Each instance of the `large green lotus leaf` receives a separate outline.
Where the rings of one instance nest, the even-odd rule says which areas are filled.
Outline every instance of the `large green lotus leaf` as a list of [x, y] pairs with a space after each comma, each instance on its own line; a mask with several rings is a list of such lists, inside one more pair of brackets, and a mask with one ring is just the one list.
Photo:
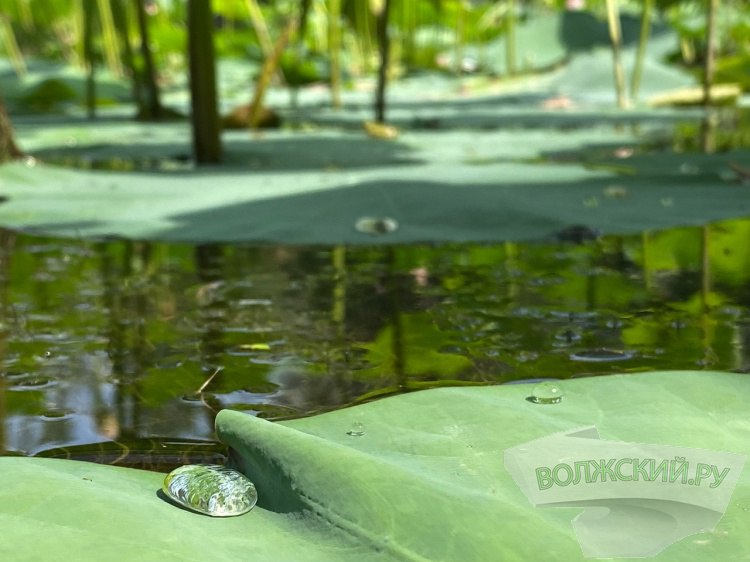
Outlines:
[[373, 560], [389, 560], [387, 556], [378, 557], [367, 545], [358, 544], [339, 530], [310, 516], [275, 513], [257, 507], [249, 516], [226, 519], [214, 519], [177, 508], [157, 496], [165, 475], [146, 471], [119, 468], [85, 462], [35, 458], [0, 457], [0, 470], [4, 483], [0, 491], [0, 524], [4, 530], [0, 543], [0, 559], [10, 561], [68, 560], [87, 561], [117, 560], [140, 561], [189, 561], [286, 560], [290, 561]]
[[[562, 229], [580, 224], [605, 233], [619, 234], [740, 217], [750, 213], [750, 203], [743, 188], [714, 176], [686, 177], [677, 173], [654, 178], [638, 174], [624, 176], [570, 165], [500, 162], [479, 166], [446, 160], [415, 166], [390, 165], [353, 171], [332, 170], [328, 172], [215, 169], [194, 173], [149, 174], [86, 172], [47, 167], [27, 168], [20, 164], [4, 165], [0, 171], [0, 193], [10, 199], [0, 206], [0, 225], [55, 235], [78, 236], [118, 236], [176, 241], [238, 241], [334, 244], [408, 243], [412, 242], [524, 240], [552, 237]], [[400, 228], [379, 238], [356, 230], [359, 218], [370, 216], [395, 218]], [[332, 144], [342, 150], [354, 137], [344, 135]], [[626, 192], [626, 197], [607, 196], [613, 186]], [[300, 141], [300, 150], [315, 143], [313, 137]]]
[[[1, 559], [150, 560], [433, 560], [437, 561], [520, 560], [571, 561], [584, 560], [571, 523], [581, 508], [536, 508], [524, 497], [503, 465], [503, 451], [549, 434], [595, 425], [604, 440], [647, 443], [742, 453], [750, 446], [750, 425], [745, 412], [750, 380], [746, 375], [714, 372], [658, 372], [561, 381], [562, 403], [542, 405], [525, 400], [533, 388], [528, 385], [436, 389], [412, 393], [308, 418], [276, 423], [225, 410], [217, 416], [217, 434], [238, 452], [236, 464], [257, 484], [259, 504], [248, 516], [219, 521], [180, 510], [156, 496], [163, 475], [63, 460], [0, 458], [0, 522], [4, 532], [0, 547]], [[725, 513], [714, 529], [684, 538], [653, 558], [658, 561], [750, 560], [750, 543], [746, 531], [750, 494], [748, 470], [743, 471]], [[362, 436], [348, 435], [354, 423], [362, 424]]]

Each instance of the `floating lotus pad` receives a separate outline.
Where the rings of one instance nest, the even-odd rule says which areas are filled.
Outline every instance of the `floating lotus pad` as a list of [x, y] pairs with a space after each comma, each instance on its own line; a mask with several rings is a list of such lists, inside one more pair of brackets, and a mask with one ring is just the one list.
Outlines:
[[[581, 508], [536, 508], [525, 497], [503, 464], [504, 452], [533, 440], [595, 424], [602, 440], [646, 443], [741, 453], [750, 449], [746, 396], [750, 395], [750, 377], [742, 374], [711, 372], [666, 372], [594, 377], [557, 382], [565, 397], [558, 403], [536, 404], [529, 401], [530, 385], [435, 389], [402, 395], [312, 417], [284, 422], [272, 422], [225, 410], [217, 416], [217, 435], [239, 453], [238, 466], [258, 487], [258, 504], [248, 516], [221, 519], [198, 517], [157, 498], [162, 474], [73, 461], [30, 458], [0, 458], [0, 523], [4, 531], [0, 559], [35, 560], [62, 557], [78, 560], [126, 559], [236, 560], [250, 556], [260, 560], [331, 561], [366, 560], [392, 561], [539, 560], [559, 562], [584, 561], [572, 524]], [[656, 562], [692, 562], [697, 556], [705, 560], [750, 560], [750, 539], [746, 532], [750, 495], [750, 473], [745, 468], [717, 526], [677, 541], [652, 559]], [[356, 438], [348, 433], [355, 423], [361, 423], [366, 432]]]

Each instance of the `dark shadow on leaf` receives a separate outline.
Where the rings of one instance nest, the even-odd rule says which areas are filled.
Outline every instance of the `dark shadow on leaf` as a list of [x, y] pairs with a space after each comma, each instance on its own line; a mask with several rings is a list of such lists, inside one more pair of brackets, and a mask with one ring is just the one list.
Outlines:
[[190, 147], [164, 143], [133, 144], [126, 146], [115, 144], [100, 144], [84, 146], [56, 147], [35, 151], [34, 156], [48, 164], [103, 170], [212, 174], [235, 173], [239, 170], [256, 170], [260, 172], [279, 171], [316, 171], [369, 168], [388, 166], [421, 164], [421, 160], [409, 157], [409, 147], [401, 143], [367, 138], [364, 132], [359, 137], [303, 134], [294, 138], [229, 139], [225, 141], [224, 161], [222, 165], [195, 169], [190, 152]]
[[[413, 107], [410, 112], [390, 112], [388, 120], [389, 124], [407, 130], [492, 130], [515, 129], [580, 129], [604, 126], [613, 127], [662, 124], [670, 124], [688, 119], [695, 118], [695, 112], [678, 113], [653, 111], [633, 112], [578, 110], [546, 110], [541, 107], [533, 108], [526, 106], [511, 110], [503, 101], [474, 101], [471, 109], [461, 109], [461, 105], [445, 101], [442, 107], [431, 110], [425, 106]], [[308, 112], [306, 119], [321, 126], [350, 130], [358, 130], [362, 128], [362, 118], [369, 114], [369, 109], [363, 109], [360, 116], [341, 114]]]
[[[457, 185], [426, 181], [393, 181], [371, 182], [317, 192], [243, 203], [177, 215], [170, 218], [182, 225], [160, 234], [165, 239], [187, 241], [213, 240], [222, 241], [284, 242], [295, 244], [369, 244], [557, 239], [557, 233], [572, 226], [585, 227], [601, 233], [623, 233], [679, 225], [703, 224], [707, 221], [750, 214], [750, 200], [734, 186], [723, 182], [689, 181], [675, 176], [654, 180], [637, 176], [627, 176], [616, 180], [629, 194], [622, 199], [608, 198], [605, 191], [614, 181], [608, 177], [598, 177], [576, 182], [549, 184], [469, 184]], [[358, 232], [354, 226], [362, 216], [389, 217], [400, 226], [389, 234], [375, 235]]]

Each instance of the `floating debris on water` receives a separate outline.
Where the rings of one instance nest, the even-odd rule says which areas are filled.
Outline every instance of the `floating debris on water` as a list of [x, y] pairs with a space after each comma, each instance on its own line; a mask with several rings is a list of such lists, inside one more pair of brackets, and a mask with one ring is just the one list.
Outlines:
[[185, 465], [170, 472], [165, 478], [162, 490], [167, 497], [178, 505], [199, 513], [215, 517], [226, 517], [242, 515], [250, 511], [257, 503], [257, 492], [252, 482], [243, 473], [218, 465]]
[[396, 139], [399, 135], [399, 130], [393, 126], [381, 123], [371, 121], [363, 122], [363, 127], [366, 133], [372, 138], [388, 140]]

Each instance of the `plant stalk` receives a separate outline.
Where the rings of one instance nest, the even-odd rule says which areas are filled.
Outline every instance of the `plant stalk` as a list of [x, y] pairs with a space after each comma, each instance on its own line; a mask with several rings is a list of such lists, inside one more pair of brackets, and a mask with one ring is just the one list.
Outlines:
[[606, 0], [607, 6], [607, 13], [610, 37], [612, 46], [614, 76], [618, 107], [623, 108], [628, 107], [629, 103], [627, 97], [624, 73], [621, 54], [622, 36], [620, 20], [619, 8], [617, 0]]

